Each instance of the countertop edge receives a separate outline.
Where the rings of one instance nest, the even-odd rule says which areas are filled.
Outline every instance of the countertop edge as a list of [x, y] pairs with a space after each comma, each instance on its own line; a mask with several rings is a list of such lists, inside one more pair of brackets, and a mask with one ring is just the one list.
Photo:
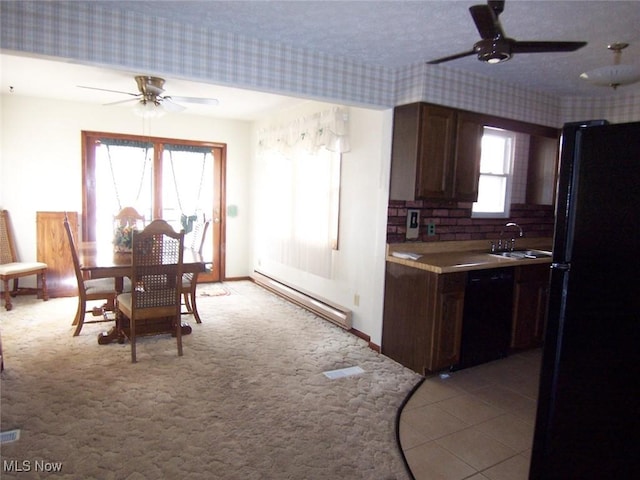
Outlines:
[[[531, 259], [527, 258], [523, 259], [501, 258], [490, 254], [486, 247], [489, 241], [457, 241], [453, 242], [434, 242], [387, 244], [387, 250], [386, 261], [439, 274], [496, 268], [530, 265], [551, 264], [551, 257], [546, 257]], [[550, 251], [552, 244], [552, 238], [538, 237], [536, 238], [518, 239], [517, 249], [534, 249]], [[393, 252], [402, 252], [419, 254], [420, 258], [415, 260], [411, 259], [400, 258], [393, 256]]]

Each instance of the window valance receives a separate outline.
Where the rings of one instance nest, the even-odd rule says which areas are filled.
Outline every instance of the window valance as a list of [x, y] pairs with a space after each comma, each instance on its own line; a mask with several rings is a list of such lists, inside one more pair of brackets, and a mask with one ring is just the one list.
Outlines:
[[212, 147], [200, 146], [195, 145], [177, 144], [164, 144], [164, 150], [168, 151], [177, 152], [199, 153], [206, 154], [210, 154], [212, 151]]
[[350, 151], [348, 109], [338, 107], [301, 118], [286, 125], [264, 129], [258, 133], [258, 147], [260, 151], [276, 150], [286, 155], [298, 149], [314, 152], [323, 147], [332, 152], [342, 153]]
[[126, 139], [112, 138], [100, 138], [99, 141], [101, 145], [110, 146], [115, 146], [128, 147], [149, 149], [153, 148], [153, 143], [139, 141]]

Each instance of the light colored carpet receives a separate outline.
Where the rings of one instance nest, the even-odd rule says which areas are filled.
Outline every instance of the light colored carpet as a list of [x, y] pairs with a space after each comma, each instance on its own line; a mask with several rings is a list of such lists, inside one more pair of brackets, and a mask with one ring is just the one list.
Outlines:
[[[85, 325], [80, 336], [73, 338], [71, 324], [77, 299], [61, 298], [43, 302], [32, 297], [17, 297], [12, 312], [0, 311], [0, 328], [6, 360], [1, 382], [1, 430], [21, 429], [21, 439], [1, 446], [1, 478], [124, 479], [298, 479], [409, 479], [395, 436], [395, 416], [404, 399], [421, 377], [367, 347], [366, 342], [246, 281], [224, 284], [229, 295], [203, 295], [197, 298], [203, 324], [184, 318], [193, 326], [193, 334], [183, 337], [184, 357], [178, 357], [175, 340], [168, 335], [142, 338], [138, 344], [138, 364], [130, 364], [130, 344], [97, 345], [97, 335], [110, 324]], [[365, 373], [331, 381], [322, 372], [359, 365]], [[34, 471], [39, 462], [61, 462], [62, 473], [52, 474]], [[12, 460], [32, 471], [9, 472]]]

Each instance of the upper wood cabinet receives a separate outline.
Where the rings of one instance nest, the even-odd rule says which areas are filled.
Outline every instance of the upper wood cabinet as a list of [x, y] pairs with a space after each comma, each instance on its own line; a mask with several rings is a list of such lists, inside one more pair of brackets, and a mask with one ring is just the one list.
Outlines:
[[529, 157], [527, 171], [526, 204], [554, 204], [559, 131], [554, 128], [488, 115], [419, 102], [395, 107], [394, 115], [390, 192], [390, 200], [405, 200], [434, 199], [473, 202], [477, 201], [482, 137], [486, 126], [525, 134], [530, 136]]
[[394, 108], [394, 117], [390, 195], [391, 200], [435, 199], [473, 201], [477, 199], [481, 142], [483, 129], [482, 116], [445, 107], [421, 103], [414, 103]]
[[555, 199], [557, 172], [557, 163], [559, 142], [557, 138], [544, 137], [536, 135], [530, 136], [529, 155], [527, 178], [526, 202], [528, 204], [554, 205]]
[[482, 116], [468, 112], [457, 112], [456, 137], [456, 146], [454, 176], [454, 198], [459, 201], [476, 202], [478, 197], [478, 185], [480, 172], [481, 145], [484, 128]]

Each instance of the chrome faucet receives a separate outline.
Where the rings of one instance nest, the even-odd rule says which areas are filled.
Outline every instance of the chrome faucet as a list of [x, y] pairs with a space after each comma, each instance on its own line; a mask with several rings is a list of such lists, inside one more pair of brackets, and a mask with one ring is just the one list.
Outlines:
[[516, 239], [514, 235], [511, 236], [510, 240], [503, 243], [502, 238], [506, 229], [510, 227], [514, 227], [518, 229], [519, 237], [523, 237], [523, 231], [521, 227], [517, 223], [513, 222], [507, 222], [503, 228], [500, 233], [500, 236], [498, 242], [498, 251], [507, 251], [505, 250], [514, 251]]

